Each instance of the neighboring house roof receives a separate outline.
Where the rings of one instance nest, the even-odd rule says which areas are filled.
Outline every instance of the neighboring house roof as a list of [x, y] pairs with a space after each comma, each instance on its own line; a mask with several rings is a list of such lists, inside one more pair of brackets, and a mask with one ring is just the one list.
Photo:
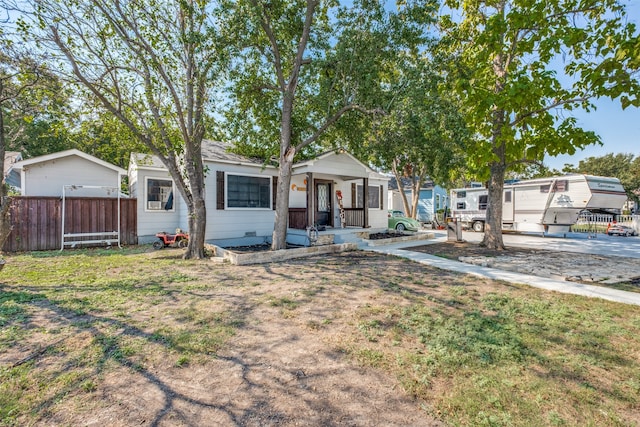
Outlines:
[[[407, 190], [411, 189], [412, 178], [407, 177], [401, 177], [401, 181], [403, 189]], [[420, 189], [431, 189], [435, 187], [433, 180], [425, 180], [422, 185]], [[398, 185], [397, 181], [395, 177], [391, 177], [389, 183], [389, 190], [398, 190]]]
[[12, 187], [19, 189], [21, 185], [21, 181], [20, 172], [14, 168], [15, 163], [23, 159], [21, 153], [13, 151], [8, 151], [10, 152], [5, 152], [4, 167], [4, 177], [5, 183]]
[[4, 166], [4, 172], [5, 176], [10, 172], [13, 167], [13, 165], [17, 162], [22, 160], [22, 156], [20, 152], [10, 151], [6, 152], [5, 151]]
[[13, 168], [20, 170], [26, 167], [37, 164], [72, 156], [77, 156], [106, 168], [110, 169], [116, 172], [120, 175], [126, 175], [126, 171], [119, 167], [76, 149], [71, 149], [64, 151], [50, 154], [36, 157], [20, 161], [14, 164]]

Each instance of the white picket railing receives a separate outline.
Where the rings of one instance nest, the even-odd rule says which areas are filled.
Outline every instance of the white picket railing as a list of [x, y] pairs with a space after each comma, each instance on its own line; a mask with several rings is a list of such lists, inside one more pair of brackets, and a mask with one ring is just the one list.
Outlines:
[[[630, 215], [620, 215], [604, 214], [582, 213], [579, 217], [577, 222], [571, 227], [571, 231], [575, 232], [606, 233], [607, 226], [615, 221], [619, 224], [623, 225], [632, 226], [634, 221], [634, 216]], [[635, 218], [639, 218], [636, 215]]]

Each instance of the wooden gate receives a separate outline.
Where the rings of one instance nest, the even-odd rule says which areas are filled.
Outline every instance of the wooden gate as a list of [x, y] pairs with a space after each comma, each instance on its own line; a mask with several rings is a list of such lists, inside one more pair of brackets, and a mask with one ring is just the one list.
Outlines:
[[[62, 200], [58, 197], [12, 197], [10, 210], [12, 230], [3, 248], [6, 252], [30, 251], [60, 249], [62, 241], [61, 230]], [[111, 232], [118, 229], [117, 218], [117, 198], [66, 198], [65, 217], [65, 233], [84, 233]], [[122, 244], [131, 245], [137, 244], [137, 199], [120, 199], [120, 239]]]

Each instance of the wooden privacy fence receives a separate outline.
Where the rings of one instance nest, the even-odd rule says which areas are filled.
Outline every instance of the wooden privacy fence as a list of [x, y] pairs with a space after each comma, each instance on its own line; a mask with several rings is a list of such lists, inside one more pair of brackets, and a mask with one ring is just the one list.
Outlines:
[[[3, 248], [6, 252], [30, 251], [60, 249], [62, 241], [61, 217], [62, 213], [62, 199], [58, 197], [12, 197], [10, 210], [12, 230]], [[118, 198], [65, 198], [65, 233], [88, 233], [111, 232], [118, 230], [117, 217]], [[137, 244], [137, 199], [120, 199], [120, 238], [122, 244], [132, 245]]]

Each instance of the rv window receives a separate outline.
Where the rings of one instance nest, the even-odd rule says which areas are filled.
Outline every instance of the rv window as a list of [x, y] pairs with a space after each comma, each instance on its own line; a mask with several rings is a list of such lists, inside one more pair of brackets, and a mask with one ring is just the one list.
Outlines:
[[548, 185], [541, 185], [540, 188], [540, 192], [543, 193], [549, 193], [550, 188], [550, 184], [546, 184]]
[[464, 202], [457, 202], [456, 208], [459, 210], [465, 210], [466, 208], [466, 203]]
[[460, 192], [456, 192], [456, 197], [459, 198], [465, 198], [466, 196], [466, 191], [458, 191]]
[[482, 195], [480, 196], [479, 197], [479, 210], [485, 210], [487, 209], [488, 199], [488, 195]]
[[507, 203], [511, 203], [512, 200], [511, 195], [512, 197], [511, 191], [506, 191], [504, 194], [504, 202]]
[[568, 191], [568, 180], [559, 180], [561, 181], [556, 181], [555, 186], [555, 191], [560, 192], [564, 192]]

